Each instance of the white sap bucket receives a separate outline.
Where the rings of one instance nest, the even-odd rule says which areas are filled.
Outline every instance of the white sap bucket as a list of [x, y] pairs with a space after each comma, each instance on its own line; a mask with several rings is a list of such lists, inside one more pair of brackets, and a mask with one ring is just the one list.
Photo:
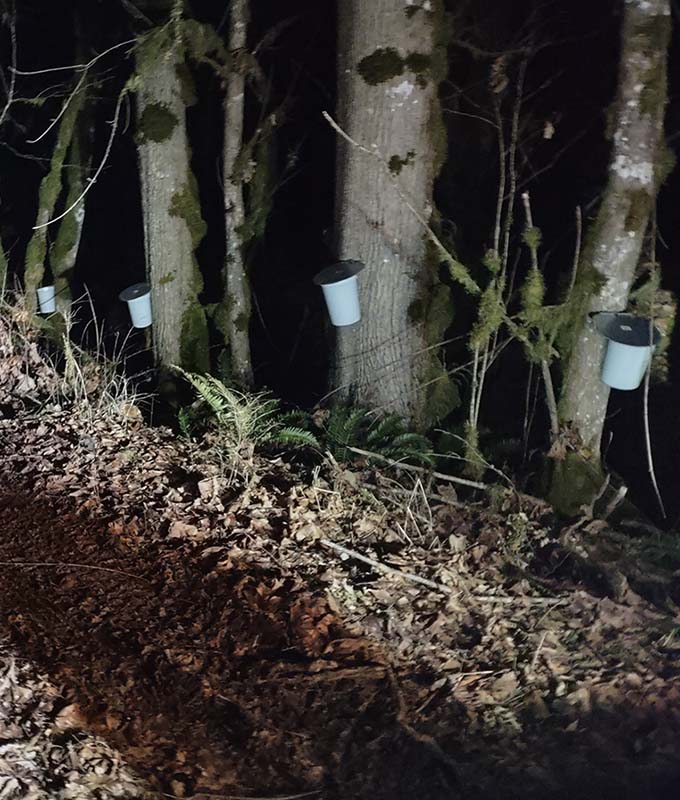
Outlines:
[[138, 283], [128, 287], [120, 293], [119, 299], [127, 303], [133, 327], [138, 328], [144, 328], [149, 327], [152, 323], [151, 303], [150, 286], [146, 283]]
[[650, 339], [650, 320], [625, 313], [615, 313], [603, 312], [596, 315], [594, 321], [595, 327], [608, 341], [602, 369], [602, 381], [612, 388], [622, 390], [634, 390], [640, 385], [647, 369], [655, 346], [660, 341], [660, 332], [652, 327]]
[[37, 294], [40, 311], [40, 313], [47, 314], [56, 312], [56, 300], [55, 285], [48, 285], [37, 289]]
[[314, 278], [314, 283], [321, 286], [332, 324], [337, 327], [352, 325], [360, 321], [361, 313], [359, 299], [357, 274], [366, 266], [361, 262], [350, 260], [335, 263], [321, 270]]

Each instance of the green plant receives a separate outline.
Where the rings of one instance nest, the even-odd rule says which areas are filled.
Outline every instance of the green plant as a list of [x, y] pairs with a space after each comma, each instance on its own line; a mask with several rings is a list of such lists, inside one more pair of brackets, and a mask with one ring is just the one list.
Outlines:
[[408, 430], [403, 419], [395, 414], [389, 414], [379, 417], [365, 409], [344, 405], [337, 405], [330, 411], [322, 427], [322, 440], [336, 460], [343, 462], [351, 461], [355, 456], [351, 448], [366, 450], [396, 461], [405, 461], [430, 466], [434, 464], [431, 442], [425, 436]]
[[207, 419], [209, 425], [216, 431], [218, 438], [217, 443], [222, 455], [226, 457], [232, 468], [238, 471], [250, 460], [256, 448], [268, 444], [296, 447], [305, 446], [319, 449], [319, 442], [311, 431], [289, 424], [290, 416], [281, 411], [278, 401], [266, 393], [244, 393], [230, 387], [214, 376], [191, 373], [175, 367], [176, 371], [190, 383], [196, 393], [198, 403], [182, 410], [178, 419], [180, 428], [185, 435], [190, 435], [201, 421]]

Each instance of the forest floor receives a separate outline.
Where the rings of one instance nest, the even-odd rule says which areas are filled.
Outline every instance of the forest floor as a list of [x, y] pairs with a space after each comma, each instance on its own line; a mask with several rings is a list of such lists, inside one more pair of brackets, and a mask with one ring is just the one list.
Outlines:
[[448, 484], [404, 478], [360, 463], [349, 469], [327, 459], [315, 467], [293, 456], [254, 457], [247, 480], [228, 478], [203, 445], [177, 439], [169, 430], [147, 427], [132, 414], [115, 417], [31, 404], [43, 378], [25, 369], [34, 359], [23, 354], [20, 368], [0, 352], [0, 798], [224, 798], [291, 797], [368, 799], [539, 798], [678, 798], [680, 767], [680, 566], [671, 542], [643, 528], [621, 531], [589, 515], [561, 524], [544, 503], [508, 489], [464, 500]]

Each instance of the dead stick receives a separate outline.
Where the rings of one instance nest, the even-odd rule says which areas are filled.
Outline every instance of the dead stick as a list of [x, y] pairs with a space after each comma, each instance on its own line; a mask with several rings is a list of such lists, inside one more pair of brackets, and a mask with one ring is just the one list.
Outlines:
[[451, 592], [446, 587], [428, 579], [419, 576], [413, 573], [401, 571], [376, 560], [363, 555], [356, 551], [330, 541], [324, 538], [320, 540], [321, 544], [342, 554], [361, 561], [387, 574], [394, 574], [416, 583], [420, 584], [439, 592], [446, 593]]
[[380, 454], [350, 446], [348, 449], [356, 454], [366, 457], [377, 459], [396, 468], [404, 470], [432, 476], [437, 479], [459, 484], [474, 488], [485, 490], [489, 488], [487, 484], [480, 482], [429, 470], [429, 469], [405, 463], [388, 458]]
[[26, 562], [0, 561], [0, 566], [11, 566], [25, 568], [67, 567], [77, 569], [85, 569], [101, 571], [135, 579], [148, 583], [146, 579], [134, 574], [110, 568], [93, 565], [65, 562]]

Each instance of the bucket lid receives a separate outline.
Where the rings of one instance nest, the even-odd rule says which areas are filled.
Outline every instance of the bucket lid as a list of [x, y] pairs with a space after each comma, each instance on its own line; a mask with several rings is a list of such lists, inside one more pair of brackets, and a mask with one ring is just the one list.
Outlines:
[[[638, 347], [648, 347], [650, 343], [650, 320], [627, 313], [600, 312], [594, 315], [594, 323], [596, 328], [605, 338], [621, 344]], [[657, 328], [653, 326], [652, 335], [652, 344], [656, 345], [661, 337], [660, 333]]]
[[316, 285], [327, 285], [339, 282], [355, 275], [365, 268], [365, 264], [357, 260], [345, 260], [337, 262], [326, 267], [314, 276], [313, 281]]
[[151, 291], [148, 283], [141, 282], [130, 286], [123, 290], [119, 295], [119, 299], [125, 303], [143, 296]]

